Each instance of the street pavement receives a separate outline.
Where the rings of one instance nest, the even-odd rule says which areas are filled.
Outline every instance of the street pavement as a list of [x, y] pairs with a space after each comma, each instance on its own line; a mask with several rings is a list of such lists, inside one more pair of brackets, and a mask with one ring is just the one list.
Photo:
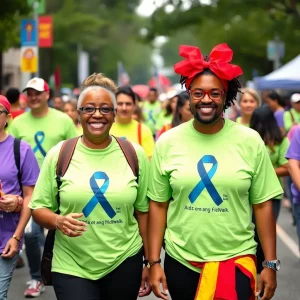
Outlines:
[[[281, 269], [278, 273], [278, 286], [274, 300], [280, 300], [284, 299], [291, 300], [300, 300], [300, 267], [296, 231], [295, 227], [291, 225], [291, 218], [290, 214], [286, 208], [282, 208], [280, 214], [278, 224], [279, 226], [277, 231], [278, 235], [277, 241], [278, 257], [280, 258], [282, 265]], [[9, 292], [8, 296], [8, 300], [17, 300], [24, 299], [23, 293], [26, 287], [25, 282], [30, 279], [28, 273], [27, 267], [15, 270]], [[46, 290], [38, 299], [43, 300], [56, 300], [52, 287], [47, 287]], [[150, 296], [143, 298], [146, 300], [152, 300], [157, 299], [152, 293]]]

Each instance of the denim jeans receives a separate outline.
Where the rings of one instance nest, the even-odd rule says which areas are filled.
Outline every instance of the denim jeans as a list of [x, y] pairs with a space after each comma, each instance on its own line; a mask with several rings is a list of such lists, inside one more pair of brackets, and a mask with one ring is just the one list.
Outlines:
[[18, 253], [12, 258], [11, 259], [3, 258], [0, 254], [0, 299], [2, 300], [6, 300], [7, 298], [8, 289], [12, 278], [14, 267], [15, 269], [16, 262], [18, 257]]
[[296, 224], [296, 229], [298, 238], [299, 252], [300, 250], [300, 204], [293, 204], [293, 210], [295, 218]]
[[43, 228], [32, 220], [32, 223], [31, 232], [25, 232], [24, 238], [27, 258], [30, 271], [31, 279], [41, 281], [40, 267], [41, 257], [41, 244], [44, 239], [44, 237]]

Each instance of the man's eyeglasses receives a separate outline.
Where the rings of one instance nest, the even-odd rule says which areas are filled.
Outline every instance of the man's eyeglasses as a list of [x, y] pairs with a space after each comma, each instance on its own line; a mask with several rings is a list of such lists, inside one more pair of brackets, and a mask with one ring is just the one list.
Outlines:
[[80, 107], [79, 110], [83, 112], [82, 113], [86, 114], [91, 115], [95, 114], [97, 110], [103, 115], [105, 115], [109, 114], [115, 110], [114, 108], [108, 107], [102, 107], [98, 108], [91, 106], [88, 106], [84, 107]]
[[194, 100], [202, 100], [207, 94], [211, 100], [221, 100], [223, 96], [225, 93], [225, 91], [219, 90], [217, 89], [206, 91], [198, 89], [192, 89], [194, 90], [190, 90], [189, 92], [191, 96]]
[[5, 110], [0, 110], [0, 115], [3, 113], [7, 114], [9, 113]]

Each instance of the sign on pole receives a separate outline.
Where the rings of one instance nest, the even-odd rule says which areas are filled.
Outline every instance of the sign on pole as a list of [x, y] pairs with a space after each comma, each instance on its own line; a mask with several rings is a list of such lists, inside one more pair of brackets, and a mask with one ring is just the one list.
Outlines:
[[21, 46], [36, 46], [38, 41], [37, 40], [37, 22], [34, 20], [21, 20]]
[[53, 27], [52, 16], [40, 16], [39, 19], [39, 39], [38, 43], [40, 48], [51, 48], [53, 44]]
[[36, 73], [38, 70], [38, 50], [37, 46], [31, 46], [27, 47], [21, 47], [21, 71], [24, 72]]

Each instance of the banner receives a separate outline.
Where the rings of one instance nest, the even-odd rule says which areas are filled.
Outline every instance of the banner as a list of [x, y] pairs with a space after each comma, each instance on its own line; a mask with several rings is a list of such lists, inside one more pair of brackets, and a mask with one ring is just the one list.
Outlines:
[[25, 20], [21, 20], [21, 46], [36, 46], [37, 44], [37, 24], [35, 20], [31, 20], [23, 19]]
[[53, 21], [52, 16], [40, 16], [39, 19], [39, 26], [38, 24], [39, 32], [39, 43], [38, 43], [40, 48], [51, 48], [53, 44]]
[[21, 52], [20, 50], [21, 56], [21, 72], [25, 72], [36, 73], [38, 70], [38, 48], [35, 46], [31, 47], [21, 47]]

